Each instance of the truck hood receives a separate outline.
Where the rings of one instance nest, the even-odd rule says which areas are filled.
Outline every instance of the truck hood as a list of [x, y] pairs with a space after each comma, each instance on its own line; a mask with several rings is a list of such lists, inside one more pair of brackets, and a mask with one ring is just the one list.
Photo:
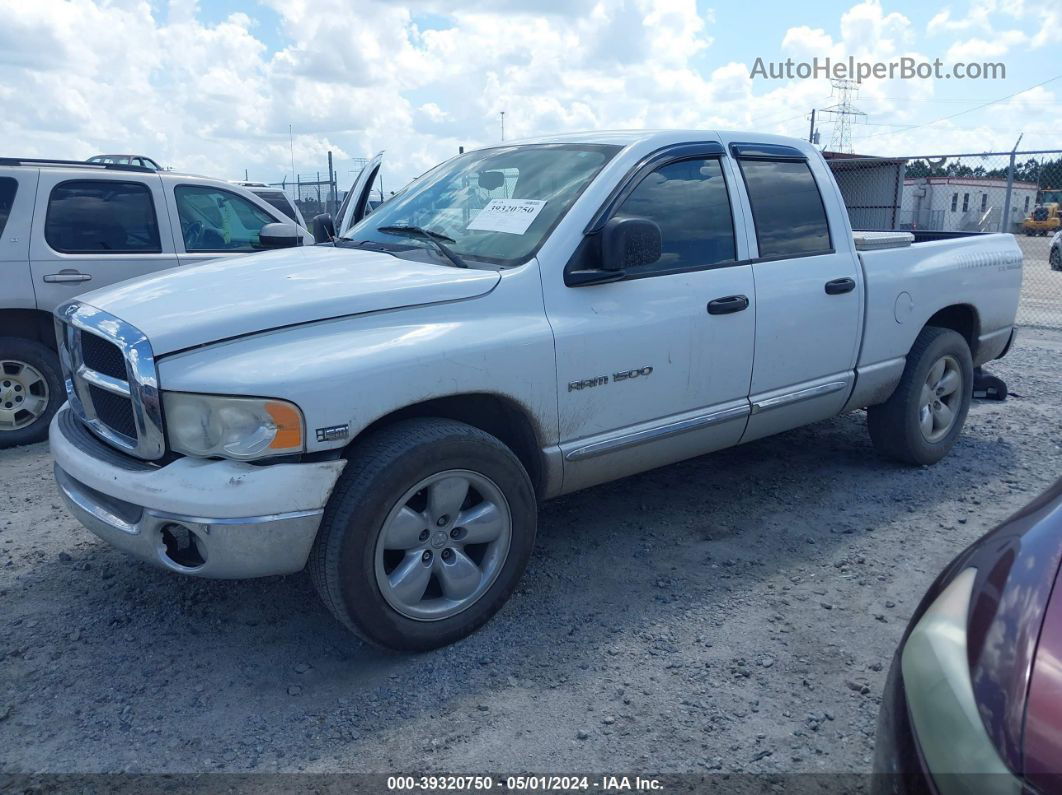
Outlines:
[[147, 335], [156, 356], [233, 337], [342, 316], [472, 298], [489, 293], [501, 278], [497, 271], [453, 268], [445, 265], [406, 260], [384, 253], [319, 245], [274, 251], [175, 268], [81, 295], [78, 299], [125, 320]]

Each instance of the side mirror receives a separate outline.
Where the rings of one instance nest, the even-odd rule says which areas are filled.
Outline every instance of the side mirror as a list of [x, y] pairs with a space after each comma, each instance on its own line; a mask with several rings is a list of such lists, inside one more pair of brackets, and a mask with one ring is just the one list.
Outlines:
[[601, 267], [609, 272], [653, 264], [660, 259], [662, 251], [662, 242], [661, 231], [658, 225], [649, 219], [634, 217], [614, 217], [605, 224], [601, 237]]
[[259, 244], [264, 248], [283, 248], [300, 246], [302, 242], [302, 237], [297, 225], [293, 223], [279, 223], [264, 224], [259, 233]]
[[323, 213], [314, 217], [312, 221], [312, 232], [316, 243], [330, 243], [336, 236], [336, 232], [334, 222], [332, 216], [327, 213]]

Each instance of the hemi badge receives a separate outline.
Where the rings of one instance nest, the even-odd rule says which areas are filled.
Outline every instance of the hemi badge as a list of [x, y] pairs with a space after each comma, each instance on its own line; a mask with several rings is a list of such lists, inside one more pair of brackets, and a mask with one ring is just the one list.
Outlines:
[[316, 438], [318, 442], [324, 442], [347, 438], [349, 435], [349, 424], [330, 426], [316, 429]]

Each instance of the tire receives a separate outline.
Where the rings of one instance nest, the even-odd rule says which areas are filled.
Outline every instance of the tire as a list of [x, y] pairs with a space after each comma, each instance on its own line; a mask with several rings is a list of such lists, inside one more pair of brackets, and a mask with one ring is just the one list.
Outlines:
[[[326, 507], [308, 564], [313, 581], [324, 603], [340, 622], [369, 643], [398, 651], [423, 651], [447, 645], [467, 636], [488, 621], [509, 598], [522, 575], [533, 547], [537, 524], [537, 506], [530, 478], [517, 458], [498, 438], [466, 424], [446, 419], [421, 418], [402, 421], [374, 433], [356, 445]], [[474, 544], [471, 538], [485, 538], [498, 527], [494, 540]], [[419, 599], [416, 594], [422, 578], [426, 584]], [[480, 575], [470, 575], [469, 561]], [[461, 493], [461, 481], [469, 484]]]
[[1050, 268], [1055, 271], [1062, 271], [1062, 246], [1056, 246], [1051, 249], [1049, 256]]
[[[869, 432], [874, 446], [881, 454], [909, 464], [926, 465], [936, 463], [950, 451], [962, 430], [972, 397], [973, 375], [972, 357], [967, 341], [953, 330], [929, 326], [922, 330], [907, 357], [906, 365], [898, 386], [888, 400], [867, 410]], [[929, 388], [935, 385], [948, 393], [935, 393]], [[942, 367], [940, 380], [936, 380], [936, 367]], [[929, 433], [925, 430], [928, 410]], [[947, 411], [937, 408], [943, 404]]]
[[0, 449], [42, 441], [47, 437], [50, 420], [66, 398], [56, 354], [40, 342], [14, 337], [0, 337]]

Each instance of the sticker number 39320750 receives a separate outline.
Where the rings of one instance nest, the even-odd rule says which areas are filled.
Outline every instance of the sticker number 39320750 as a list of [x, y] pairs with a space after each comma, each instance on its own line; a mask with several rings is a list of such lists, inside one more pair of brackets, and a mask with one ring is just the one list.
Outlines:
[[524, 234], [546, 204], [544, 200], [503, 199], [492, 199], [468, 224], [467, 229], [475, 231], [490, 231], [521, 235]]

